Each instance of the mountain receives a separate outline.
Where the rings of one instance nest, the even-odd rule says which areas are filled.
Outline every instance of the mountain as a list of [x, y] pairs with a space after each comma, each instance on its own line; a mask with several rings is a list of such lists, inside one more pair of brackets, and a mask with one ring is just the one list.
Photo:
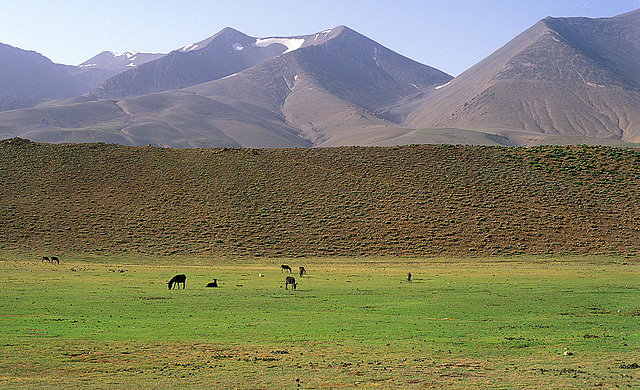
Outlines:
[[[265, 148], [359, 145], [381, 146], [426, 143], [450, 143], [517, 146], [543, 144], [585, 144], [638, 145], [640, 138], [640, 10], [610, 18], [545, 18], [455, 79], [441, 71], [413, 61], [344, 26], [305, 36], [254, 38], [228, 27], [204, 40], [183, 47], [109, 78], [82, 96], [45, 102], [37, 107], [0, 113], [0, 138], [20, 137], [45, 142], [112, 142], [130, 145], [153, 145], [175, 147], [240, 147]], [[119, 67], [129, 67], [125, 61]]]
[[[29, 110], [19, 110], [0, 115], [0, 136], [19, 136], [44, 142], [114, 142], [133, 145], [155, 145], [177, 147], [301, 147], [352, 144], [368, 144], [393, 138], [411, 131], [379, 115], [376, 111], [416, 93], [429, 90], [450, 80], [451, 76], [402, 56], [350, 29], [341, 26], [321, 33], [298, 37], [256, 39], [228, 28], [200, 43], [188, 46], [107, 80], [83, 98], [69, 101], [51, 102]], [[164, 89], [170, 86], [196, 83], [198, 77], [218, 79], [184, 88], [117, 99], [112, 97], [142, 89]], [[96, 96], [104, 94], [113, 98], [100, 99]]]
[[[173, 89], [179, 89], [218, 79], [243, 70], [277, 56], [288, 50], [287, 46], [276, 41], [268, 45], [269, 40], [261, 40], [251, 37], [231, 28], [225, 28], [216, 34], [200, 42], [188, 45], [173, 51], [166, 56], [144, 64], [107, 80], [96, 87], [90, 94], [100, 98], [118, 98], [141, 95]], [[295, 37], [289, 40], [295, 41]]]
[[488, 57], [430, 95], [403, 107], [395, 107], [388, 112], [403, 117], [403, 125], [416, 128], [459, 128], [480, 131], [500, 135], [519, 145], [560, 142], [565, 143], [597, 142], [601, 140], [615, 140], [638, 143], [640, 138], [640, 9], [620, 16], [600, 19], [578, 18], [547, 18], [539, 22]]
[[21, 49], [8, 45], [0, 43], [0, 111], [34, 105], [46, 99], [53, 99], [70, 97], [78, 95], [86, 91], [82, 82], [73, 77], [70, 71], [71, 67], [54, 63], [49, 59], [38, 53]]
[[71, 72], [74, 76], [89, 86], [87, 90], [92, 89], [100, 83], [116, 75], [146, 63], [161, 58], [167, 54], [157, 53], [145, 53], [130, 51], [120, 53], [116, 53], [109, 51], [104, 51], [77, 66]]

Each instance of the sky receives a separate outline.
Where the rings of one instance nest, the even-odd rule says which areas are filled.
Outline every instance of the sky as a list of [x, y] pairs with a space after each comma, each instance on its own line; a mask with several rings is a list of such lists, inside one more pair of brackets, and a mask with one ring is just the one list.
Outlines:
[[407, 57], [455, 76], [472, 66], [545, 17], [610, 17], [640, 8], [640, 0], [349, 0], [175, 0], [0, 0], [0, 42], [23, 49], [37, 51], [57, 63], [77, 65], [106, 50], [115, 52], [134, 51], [164, 53], [204, 39], [227, 27], [232, 27], [250, 36], [262, 38], [308, 35], [338, 26], [344, 25]]

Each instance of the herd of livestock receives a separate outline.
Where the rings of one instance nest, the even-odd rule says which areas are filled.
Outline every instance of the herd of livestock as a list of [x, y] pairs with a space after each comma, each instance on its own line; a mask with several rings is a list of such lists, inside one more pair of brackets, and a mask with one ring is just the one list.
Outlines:
[[[168, 283], [168, 290], [175, 289], [175, 288], [179, 289], [181, 283], [183, 290], [186, 286], [186, 274], [180, 274], [173, 277]], [[293, 290], [296, 290], [297, 286], [297, 282], [293, 276], [287, 276], [285, 279], [285, 289], [288, 290], [288, 286], [291, 285]], [[291, 267], [287, 265], [281, 265], [281, 272], [287, 272], [291, 273], [292, 271]], [[217, 283], [217, 279], [214, 279], [213, 282], [208, 283], [205, 287], [218, 287]], [[300, 265], [299, 270], [299, 274], [301, 278], [306, 273], [306, 269]], [[259, 276], [262, 277], [265, 275], [260, 272]]]
[[[186, 274], [180, 274], [173, 277], [168, 283], [168, 289], [176, 288], [180, 288], [181, 283], [184, 290], [186, 281]], [[293, 276], [287, 276], [285, 279], [285, 289], [289, 290], [288, 289], [289, 284], [292, 286], [292, 290], [296, 290], [297, 286], [297, 282]], [[287, 265], [280, 265], [281, 272], [287, 272], [292, 273], [291, 267]], [[305, 273], [306, 275], [306, 270], [303, 266], [299, 266], [299, 274], [301, 278]], [[206, 287], [218, 287], [217, 283], [217, 279], [214, 279], [214, 282], [208, 283]], [[407, 282], [411, 282], [412, 275], [409, 271], [406, 276]], [[259, 276], [264, 278], [264, 274], [260, 273]]]
[[[168, 283], [168, 289], [180, 288], [181, 283], [183, 290], [186, 286], [186, 274], [180, 274], [173, 277]], [[285, 279], [285, 289], [287, 289], [290, 284], [295, 291], [297, 287], [297, 282], [293, 276], [287, 276]], [[42, 262], [60, 265], [60, 261], [58, 257], [54, 256], [48, 257], [43, 255]], [[281, 272], [287, 272], [292, 273], [292, 268], [288, 265], [280, 265]], [[306, 269], [303, 266], [299, 266], [299, 274], [301, 278], [306, 273]], [[213, 282], [208, 283], [205, 287], [218, 287], [217, 279], [214, 279]], [[411, 282], [412, 273], [408, 272], [406, 278], [407, 282]], [[261, 273], [258, 275], [263, 278], [264, 274]]]

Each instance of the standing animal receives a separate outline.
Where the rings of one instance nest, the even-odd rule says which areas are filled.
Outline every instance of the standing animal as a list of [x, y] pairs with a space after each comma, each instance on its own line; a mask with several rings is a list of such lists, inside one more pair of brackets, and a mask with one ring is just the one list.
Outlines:
[[299, 274], [301, 278], [304, 275], [302, 274], [306, 274], [306, 269], [302, 266], [300, 266], [299, 269]]
[[59, 257], [53, 256], [50, 258], [51, 260], [52, 265], [55, 261], [56, 264], [60, 264], [60, 260], [57, 258]]
[[291, 273], [292, 271], [291, 267], [287, 265], [281, 265], [281, 272], [284, 272], [285, 270]]
[[43, 256], [42, 258], [42, 262], [50, 262], [50, 261], [49, 257], [47, 257]]
[[184, 290], [186, 287], [186, 276], [185, 274], [181, 274], [173, 277], [168, 283], [168, 288], [169, 290], [176, 287], [176, 285], [179, 290], [179, 284], [182, 283]]
[[409, 272], [408, 271], [406, 278], [407, 282], [411, 282], [412, 274]]
[[297, 283], [295, 282], [295, 278], [291, 276], [287, 276], [285, 280], [285, 289], [289, 290], [288, 289], [288, 285], [292, 285], [292, 289], [296, 291]]
[[213, 282], [207, 284], [206, 287], [218, 287], [217, 283], [217, 279], [214, 279]]

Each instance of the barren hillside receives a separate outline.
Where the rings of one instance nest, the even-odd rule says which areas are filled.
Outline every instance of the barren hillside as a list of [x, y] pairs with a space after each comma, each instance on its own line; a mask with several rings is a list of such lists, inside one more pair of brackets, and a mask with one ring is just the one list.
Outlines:
[[579, 254], [620, 254], [630, 256], [640, 255], [640, 154], [639, 150], [587, 146], [514, 148], [463, 146], [348, 147], [309, 149], [173, 149], [95, 144], [39, 144], [16, 139], [0, 142], [0, 214], [0, 248], [40, 253], [141, 253], [157, 255], [186, 254], [208, 256], [356, 256], [385, 254], [432, 256], [467, 256], [562, 253]]

